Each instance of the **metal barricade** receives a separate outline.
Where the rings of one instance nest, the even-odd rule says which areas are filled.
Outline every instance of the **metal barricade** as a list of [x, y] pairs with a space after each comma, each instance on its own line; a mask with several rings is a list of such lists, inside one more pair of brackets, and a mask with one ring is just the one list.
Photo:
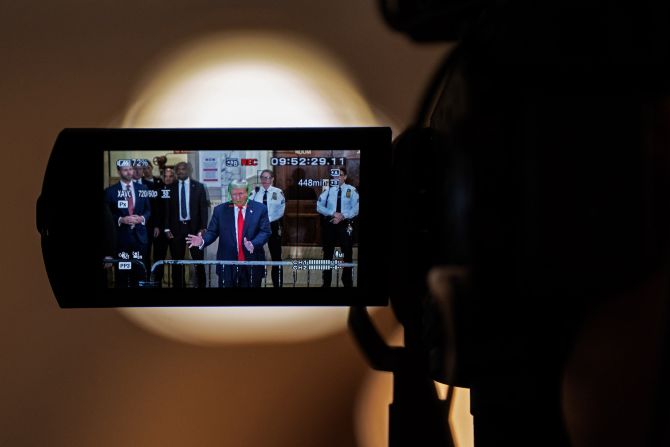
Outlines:
[[[312, 271], [323, 272], [323, 268], [312, 269], [308, 268], [295, 269], [297, 263], [302, 266], [305, 260], [267, 261], [202, 260], [160, 260], [153, 263], [150, 272], [147, 272], [146, 266], [143, 261], [136, 259], [103, 259], [103, 264], [114, 264], [129, 263], [135, 266], [139, 266], [139, 271], [131, 269], [120, 279], [126, 283], [120, 283], [118, 277], [120, 270], [118, 266], [114, 269], [111, 281], [113, 287], [130, 287], [155, 288], [163, 286], [155, 280], [156, 268], [163, 266], [168, 266], [163, 275], [167, 280], [167, 286], [172, 288], [172, 265], [200, 265], [207, 266], [207, 280], [206, 287], [218, 287], [220, 284], [212, 284], [213, 272], [211, 268], [220, 265], [225, 268], [229, 266], [237, 269], [235, 277], [239, 278], [240, 267], [249, 268], [249, 283], [253, 284], [254, 269], [249, 267], [263, 266], [262, 280], [262, 287], [268, 287], [268, 279], [270, 275], [269, 267], [277, 267], [282, 269], [282, 274], [279, 275], [280, 281], [283, 276], [283, 269], [288, 266], [292, 269], [291, 281], [288, 285], [284, 283], [279, 285], [286, 287], [304, 287], [319, 286], [319, 282], [312, 280]], [[335, 287], [340, 287], [340, 272], [342, 268], [352, 268], [352, 278], [356, 278], [357, 268], [357, 263], [347, 263], [336, 261], [332, 261], [336, 271]], [[182, 269], [182, 284], [186, 285], [186, 269]], [[299, 281], [299, 272], [305, 272], [305, 278], [304, 282]], [[326, 261], [314, 260], [314, 262], [332, 262]]]
[[[106, 258], [102, 260], [103, 264], [117, 264], [116, 268], [112, 270], [112, 277], [111, 282], [116, 287], [148, 287], [149, 277], [145, 263], [141, 260], [133, 258], [129, 259], [110, 258]], [[132, 269], [120, 268], [122, 264], [130, 264], [141, 267], [141, 272], [133, 271]], [[120, 278], [116, 278], [122, 272], [126, 272], [125, 277], [126, 284], [122, 284]], [[137, 280], [137, 285], [133, 284]]]
[[[156, 269], [161, 266], [168, 266], [163, 275], [167, 275], [168, 287], [171, 287], [172, 266], [179, 265], [202, 265], [207, 266], [207, 282], [206, 287], [212, 287], [212, 267], [221, 265], [224, 269], [229, 266], [236, 269], [233, 277], [239, 280], [244, 276], [240, 274], [240, 267], [246, 267], [249, 275], [248, 284], [254, 284], [254, 271], [254, 267], [264, 266], [261, 280], [265, 279], [264, 283], [261, 283], [261, 287], [268, 287], [269, 267], [277, 267], [282, 269], [282, 273], [278, 278], [283, 278], [283, 271], [284, 267], [288, 266], [292, 268], [292, 283], [288, 287], [303, 287], [298, 280], [298, 271], [306, 271], [306, 276], [305, 287], [310, 287], [312, 283], [311, 278], [311, 268], [296, 270], [296, 262], [305, 262], [301, 260], [273, 261], [245, 261], [223, 260], [172, 260], [171, 259], [155, 261], [151, 267], [151, 274], [150, 279], [145, 285], [145, 287], [161, 287], [154, 279]], [[336, 261], [332, 261], [336, 271], [336, 287], [340, 287], [340, 270], [343, 268], [352, 268], [352, 279], [356, 276], [357, 263], [347, 263]], [[182, 279], [182, 284], [186, 285], [186, 269], [181, 269], [184, 276]], [[323, 269], [315, 269], [318, 271], [323, 271]], [[282, 286], [287, 287], [286, 282]], [[227, 286], [224, 282], [223, 287]], [[219, 284], [217, 281], [217, 288]]]

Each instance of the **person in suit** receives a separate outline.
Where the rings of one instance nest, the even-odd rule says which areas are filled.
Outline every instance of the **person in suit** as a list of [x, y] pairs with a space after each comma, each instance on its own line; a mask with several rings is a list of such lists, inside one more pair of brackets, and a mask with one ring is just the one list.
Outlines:
[[143, 184], [149, 186], [152, 184], [156, 187], [159, 183], [162, 187], [162, 178], [153, 175], [153, 166], [150, 160], [146, 159], [142, 159], [142, 175], [141, 179]]
[[[235, 180], [229, 184], [229, 190], [232, 200], [214, 208], [212, 218], [204, 234], [189, 234], [186, 239], [190, 248], [202, 251], [207, 246], [211, 244], [218, 238], [217, 259], [222, 260], [251, 261], [265, 261], [265, 255], [264, 246], [272, 234], [267, 207], [260, 203], [253, 201], [248, 201], [249, 193], [249, 184], [244, 180]], [[264, 272], [264, 266], [242, 267], [217, 265], [217, 273], [219, 280], [219, 287], [260, 287]]]
[[144, 168], [144, 159], [132, 159], [133, 173], [133, 182], [140, 184], [144, 184], [143, 178]]
[[[123, 259], [136, 259], [142, 262], [147, 255], [148, 235], [146, 225], [151, 215], [148, 190], [146, 186], [133, 182], [133, 161], [125, 159], [117, 160], [117, 170], [121, 181], [105, 189], [105, 201], [112, 215], [113, 221], [116, 225], [116, 257]], [[117, 263], [116, 272], [116, 287], [127, 287], [136, 286], [139, 279], [145, 279], [144, 270], [133, 264], [130, 271], [119, 269]]]
[[148, 238], [147, 255], [144, 260], [148, 272], [150, 272], [152, 262], [156, 259], [161, 259], [152, 254], [152, 246], [155, 252], [155, 240], [159, 237], [164, 220], [164, 205], [161, 201], [161, 190], [165, 188], [161, 178], [153, 176], [153, 166], [148, 159], [135, 159], [134, 164], [133, 179], [135, 182], [146, 186], [151, 193], [149, 199], [152, 212], [147, 224]]
[[[165, 211], [169, 197], [169, 187], [176, 179], [173, 169], [166, 167], [163, 172], [163, 178], [158, 181], [155, 185], [160, 185], [160, 188], [155, 188], [158, 194], [156, 201], [157, 206], [152, 205], [152, 214], [158, 214], [153, 220], [155, 225], [154, 229], [153, 254], [153, 262], [166, 259], [169, 245], [169, 241], [164, 231], [165, 219]], [[164, 275], [164, 267], [160, 265], [155, 270], [153, 279], [161, 288]]]
[[[180, 162], [175, 167], [177, 180], [168, 187], [170, 197], [165, 208], [164, 231], [169, 243], [170, 252], [173, 260], [183, 260], [185, 256], [187, 234], [203, 234], [207, 226], [209, 205], [205, 185], [191, 178], [191, 165], [185, 162]], [[175, 265], [172, 270], [172, 279], [174, 287], [179, 288], [184, 287], [184, 275], [183, 266]], [[196, 286], [200, 288], [205, 287], [206, 279], [204, 265], [196, 265]], [[204, 260], [204, 251], [189, 247], [192, 260]]]

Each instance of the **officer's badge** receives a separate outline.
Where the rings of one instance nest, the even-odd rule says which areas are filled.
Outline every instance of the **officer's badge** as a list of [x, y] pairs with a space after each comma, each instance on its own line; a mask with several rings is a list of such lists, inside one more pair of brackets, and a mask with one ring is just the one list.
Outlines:
[[351, 189], [348, 189], [346, 193], [346, 198], [349, 199], [351, 198]]
[[277, 200], [277, 193], [275, 192], [273, 192], [272, 196], [272, 200]]

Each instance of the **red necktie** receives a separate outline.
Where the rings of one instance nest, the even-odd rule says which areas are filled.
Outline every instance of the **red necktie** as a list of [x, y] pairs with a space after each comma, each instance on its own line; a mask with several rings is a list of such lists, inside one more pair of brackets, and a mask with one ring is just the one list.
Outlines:
[[134, 213], [134, 203], [132, 191], [130, 185], [127, 185], [128, 199], [128, 209], [129, 215], [133, 215]]
[[237, 233], [238, 231], [238, 261], [245, 261], [245, 256], [243, 250], [243, 232], [244, 222], [243, 207], [238, 205]]

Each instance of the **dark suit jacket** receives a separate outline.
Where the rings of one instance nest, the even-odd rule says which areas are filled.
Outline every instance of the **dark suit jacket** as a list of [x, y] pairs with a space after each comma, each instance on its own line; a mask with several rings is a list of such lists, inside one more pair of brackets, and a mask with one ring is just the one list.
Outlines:
[[[161, 191], [165, 186], [161, 178], [153, 176], [153, 182], [149, 182], [142, 178], [142, 185], [143, 185], [156, 194], [150, 198], [151, 216], [146, 225], [150, 235], [153, 231], [154, 227], [158, 227], [162, 232], [165, 219], [165, 201], [161, 199], [162, 193]], [[138, 184], [136, 180], [134, 184]]]
[[[204, 236], [204, 247], [210, 245], [218, 238], [217, 259], [222, 260], [238, 260], [237, 241], [235, 232], [234, 207], [233, 202], [227, 202], [214, 208], [211, 220]], [[253, 255], [243, 246], [245, 260], [265, 261], [264, 245], [272, 234], [266, 206], [261, 203], [248, 201], [245, 216], [243, 234], [254, 246]], [[217, 265], [217, 275], [222, 273], [222, 266]], [[264, 270], [262, 266], [257, 270]]]
[[[147, 244], [148, 242], [146, 225], [138, 224], [133, 227], [123, 224], [119, 227], [117, 223], [120, 217], [128, 216], [129, 212], [128, 208], [118, 208], [118, 202], [126, 199], [118, 195], [123, 189], [120, 182], [105, 189], [105, 203], [108, 205], [113, 217], [114, 223], [117, 224], [117, 244], [124, 247], [133, 246], [137, 244]], [[151, 210], [148, 195], [144, 196], [139, 191], [144, 191], [148, 192], [148, 188], [144, 185], [135, 183], [133, 186], [135, 190], [134, 214], [144, 217], [147, 224], [151, 216]]]
[[[201, 183], [191, 178], [190, 179], [190, 189], [188, 206], [191, 220], [189, 227], [189, 231], [194, 232], [207, 228], [208, 216], [208, 209], [209, 205], [205, 186]], [[179, 181], [175, 179], [175, 182], [168, 186], [170, 193], [170, 199], [166, 200], [167, 204], [165, 208], [165, 221], [164, 228], [171, 230], [173, 234], [177, 232], [179, 225], [180, 214], [179, 203]]]

